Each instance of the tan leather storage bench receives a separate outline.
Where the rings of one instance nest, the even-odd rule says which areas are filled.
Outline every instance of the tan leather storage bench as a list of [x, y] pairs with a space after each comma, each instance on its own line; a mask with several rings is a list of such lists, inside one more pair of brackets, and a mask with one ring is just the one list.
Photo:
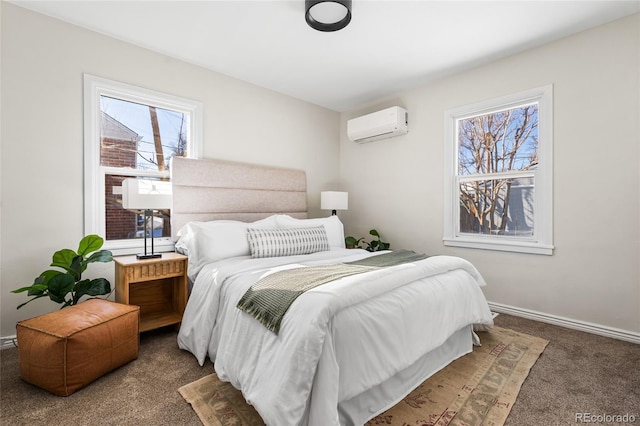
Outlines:
[[121, 304], [97, 298], [47, 314], [22, 321], [17, 324], [17, 337], [19, 353], [20, 376], [24, 380], [60, 396], [67, 396], [105, 374], [130, 361], [138, 358], [139, 342], [139, 306]]

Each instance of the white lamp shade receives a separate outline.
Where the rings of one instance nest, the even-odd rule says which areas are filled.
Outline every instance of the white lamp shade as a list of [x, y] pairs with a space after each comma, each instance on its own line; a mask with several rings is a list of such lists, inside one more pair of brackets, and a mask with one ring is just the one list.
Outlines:
[[171, 209], [172, 205], [172, 191], [171, 182], [157, 180], [129, 178], [122, 181], [122, 205], [124, 209], [141, 210], [147, 209], [150, 210], [160, 210]]
[[326, 210], [348, 210], [348, 192], [330, 191], [322, 191], [321, 194], [321, 209]]

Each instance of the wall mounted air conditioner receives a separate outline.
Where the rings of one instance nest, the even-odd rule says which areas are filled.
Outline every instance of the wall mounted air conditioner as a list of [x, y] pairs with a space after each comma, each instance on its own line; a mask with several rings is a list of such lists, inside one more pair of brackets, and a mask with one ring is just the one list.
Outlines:
[[347, 132], [349, 139], [358, 143], [369, 142], [406, 134], [408, 133], [408, 111], [398, 106], [394, 106], [383, 110], [352, 119], [347, 121]]

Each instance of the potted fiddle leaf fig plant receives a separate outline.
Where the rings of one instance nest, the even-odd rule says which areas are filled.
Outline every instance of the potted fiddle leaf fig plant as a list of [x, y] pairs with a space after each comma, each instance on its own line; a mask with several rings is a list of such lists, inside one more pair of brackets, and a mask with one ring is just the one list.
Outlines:
[[112, 253], [108, 250], [100, 250], [103, 245], [104, 241], [100, 236], [94, 234], [86, 236], [80, 241], [77, 252], [70, 249], [63, 249], [55, 252], [50, 266], [62, 269], [62, 271], [52, 269], [46, 270], [36, 277], [32, 285], [11, 291], [17, 293], [27, 292], [32, 298], [18, 306], [17, 309], [36, 299], [47, 296], [54, 302], [62, 304], [61, 308], [77, 304], [83, 296], [97, 296], [109, 294], [111, 290], [110, 282], [106, 278], [82, 279], [82, 275], [89, 263], [98, 262], [109, 262], [113, 260]]
[[380, 235], [376, 229], [370, 229], [369, 234], [377, 238], [370, 241], [366, 241], [363, 237], [357, 239], [352, 236], [347, 236], [345, 239], [345, 244], [347, 248], [360, 248], [372, 252], [383, 250], [388, 250], [390, 247], [390, 243], [384, 242], [381, 239]]

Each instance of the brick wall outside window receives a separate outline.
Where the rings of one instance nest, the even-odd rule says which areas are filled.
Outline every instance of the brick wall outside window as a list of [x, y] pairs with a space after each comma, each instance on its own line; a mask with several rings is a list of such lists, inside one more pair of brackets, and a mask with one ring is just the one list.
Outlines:
[[[106, 240], [114, 240], [134, 238], [137, 230], [137, 213], [122, 209], [122, 196], [119, 194], [113, 194], [113, 187], [119, 187], [127, 176], [106, 175], [105, 180], [105, 194]], [[101, 162], [102, 166], [117, 167], [135, 168], [136, 164], [136, 140], [121, 140], [117, 139], [103, 138], [101, 145]]]

